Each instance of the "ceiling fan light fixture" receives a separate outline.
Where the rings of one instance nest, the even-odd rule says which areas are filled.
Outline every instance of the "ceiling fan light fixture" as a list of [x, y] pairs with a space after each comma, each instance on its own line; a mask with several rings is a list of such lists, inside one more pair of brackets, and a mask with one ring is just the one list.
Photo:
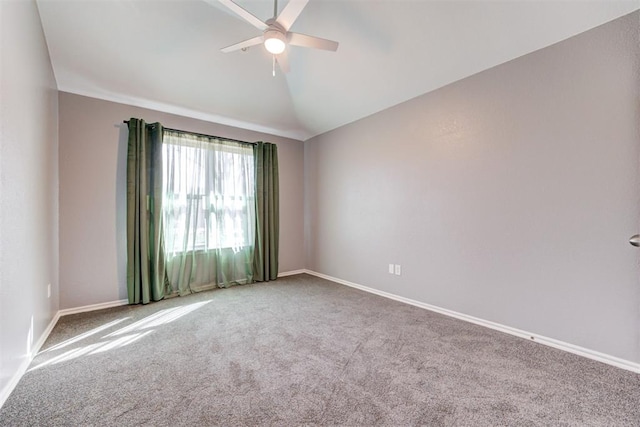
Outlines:
[[281, 54], [285, 49], [286, 46], [284, 34], [276, 30], [267, 30], [264, 34], [264, 45], [267, 51], [272, 54], [275, 55]]

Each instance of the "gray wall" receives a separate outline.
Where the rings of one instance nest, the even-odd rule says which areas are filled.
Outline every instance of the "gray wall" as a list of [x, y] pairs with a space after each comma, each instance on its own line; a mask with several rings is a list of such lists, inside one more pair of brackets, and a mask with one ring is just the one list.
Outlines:
[[280, 239], [280, 272], [304, 269], [303, 231], [303, 157], [304, 147], [302, 142], [136, 107], [60, 92], [59, 97], [60, 125], [60, 281], [61, 285], [60, 300], [61, 309], [126, 299], [126, 179], [127, 131], [123, 121], [135, 116], [150, 122], [158, 121], [167, 127], [249, 141], [261, 140], [277, 143], [279, 153], [281, 234]]
[[[331, 276], [634, 361], [640, 363], [640, 288], [638, 280], [638, 253], [626, 241], [638, 231], [640, 123], [639, 16], [637, 12], [573, 38], [473, 76], [305, 142], [305, 228], [307, 268]], [[388, 275], [388, 263], [402, 264], [402, 276]]]
[[[0, 1], [0, 179], [0, 403], [11, 379], [28, 359], [29, 354], [58, 310], [58, 126], [57, 89], [36, 5], [33, 1], [12, 2]], [[52, 296], [47, 298], [47, 285], [52, 284]]]

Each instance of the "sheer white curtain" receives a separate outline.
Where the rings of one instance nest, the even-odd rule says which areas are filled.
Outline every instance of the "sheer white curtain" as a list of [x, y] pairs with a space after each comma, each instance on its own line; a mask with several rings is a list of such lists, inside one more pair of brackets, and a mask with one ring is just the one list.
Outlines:
[[223, 287], [253, 281], [253, 257], [255, 233], [255, 173], [253, 147], [249, 144], [223, 140], [199, 135], [165, 130], [163, 141], [163, 207], [165, 254], [168, 279], [174, 291], [182, 295], [213, 287]]

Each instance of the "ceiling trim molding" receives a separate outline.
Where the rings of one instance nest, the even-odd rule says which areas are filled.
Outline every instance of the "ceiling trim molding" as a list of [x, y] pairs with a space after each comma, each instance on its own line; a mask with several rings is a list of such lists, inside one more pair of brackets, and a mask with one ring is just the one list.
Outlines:
[[205, 121], [246, 130], [297, 140], [302, 142], [312, 137], [310, 133], [302, 131], [288, 131], [256, 124], [254, 123], [233, 119], [219, 115], [206, 113], [186, 108], [164, 103], [157, 102], [135, 97], [125, 96], [117, 94], [100, 94], [59, 86], [59, 91], [88, 97], [157, 111]]

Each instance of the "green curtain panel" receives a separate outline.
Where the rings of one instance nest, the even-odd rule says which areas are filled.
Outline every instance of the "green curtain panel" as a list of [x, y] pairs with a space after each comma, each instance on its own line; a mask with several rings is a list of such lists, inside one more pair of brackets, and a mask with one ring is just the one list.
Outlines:
[[279, 225], [279, 185], [277, 147], [275, 144], [259, 142], [254, 147], [256, 190], [256, 219], [254, 261], [254, 280], [259, 281], [276, 280], [278, 272]]
[[165, 294], [165, 269], [162, 224], [162, 148], [163, 127], [158, 123], [148, 125], [142, 120], [131, 118], [128, 124], [129, 132], [127, 166], [127, 278], [128, 299], [130, 304], [146, 303], [162, 299]]

